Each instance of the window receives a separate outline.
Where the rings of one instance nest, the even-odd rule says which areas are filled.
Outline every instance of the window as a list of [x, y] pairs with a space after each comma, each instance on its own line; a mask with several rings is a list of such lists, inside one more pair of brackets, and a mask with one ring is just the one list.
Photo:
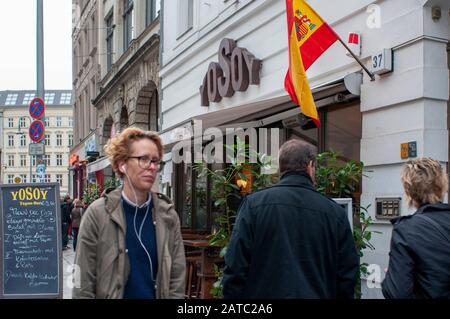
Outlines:
[[325, 149], [338, 151], [343, 158], [347, 160], [360, 160], [360, 144], [362, 133], [362, 119], [359, 102], [345, 106], [340, 105], [328, 107], [326, 113], [326, 121], [324, 121], [325, 137]]
[[20, 136], [20, 146], [22, 146], [22, 147], [26, 146], [26, 135], [24, 134]]
[[9, 167], [13, 167], [15, 166], [14, 159], [14, 155], [8, 155], [8, 165]]
[[60, 104], [71, 104], [72, 93], [62, 93], [61, 96], [60, 100]]
[[45, 117], [45, 119], [44, 123], [45, 127], [49, 127], [50, 125], [50, 118], [49, 117]]
[[178, 24], [177, 26], [178, 30], [178, 36], [181, 36], [193, 27], [193, 0], [178, 0], [178, 7], [177, 5], [178, 11], [178, 20], [177, 18]]
[[31, 159], [32, 161], [32, 166], [36, 166], [36, 157], [34, 154]]
[[8, 118], [8, 128], [13, 128], [14, 126], [14, 119], [12, 118]]
[[5, 105], [12, 105], [16, 104], [17, 98], [18, 98], [18, 94], [8, 94], [5, 102]]
[[73, 127], [73, 117], [68, 117], [68, 125], [69, 127]]
[[61, 166], [63, 165], [62, 162], [62, 154], [57, 154], [56, 157], [56, 164], [57, 166]]
[[11, 184], [13, 183], [14, 179], [14, 175], [8, 175], [8, 183]]
[[[177, 193], [175, 203], [176, 201], [177, 211], [180, 216], [180, 220], [182, 227], [186, 227], [190, 229], [206, 229], [211, 226], [209, 220], [210, 220], [212, 206], [208, 204], [211, 200], [210, 187], [206, 186], [211, 184], [210, 179], [205, 176], [201, 177], [196, 172], [191, 164], [187, 164], [183, 162], [183, 163], [175, 165], [175, 176], [177, 184]], [[220, 168], [211, 166], [210, 169]]]
[[124, 6], [123, 21], [124, 29], [123, 36], [124, 50], [125, 52], [128, 48], [132, 40], [133, 32], [133, 0], [124, 0]]
[[13, 135], [9, 135], [8, 138], [8, 146], [10, 147], [14, 147], [14, 137]]
[[44, 140], [44, 145], [46, 146], [50, 146], [50, 135], [46, 134]]
[[26, 155], [21, 154], [20, 157], [20, 163], [21, 167], [25, 167], [27, 166]]
[[32, 174], [32, 183], [36, 183], [37, 175], [36, 174]]
[[26, 93], [24, 96], [24, 98], [22, 103], [23, 105], [27, 105], [31, 103], [30, 102], [34, 99], [35, 95], [34, 93]]
[[44, 155], [43, 154], [43, 158], [45, 166], [48, 167], [51, 165], [50, 160], [50, 155], [48, 154]]
[[44, 182], [46, 183], [50, 183], [51, 179], [51, 175], [49, 174], [45, 174], [45, 177]]
[[156, 18], [156, 0], [146, 0], [146, 26], [150, 25]]
[[45, 95], [44, 99], [46, 104], [52, 104], [54, 103], [55, 93], [45, 93]]
[[56, 174], [56, 182], [59, 183], [60, 186], [62, 186], [62, 182], [63, 176], [62, 174]]
[[21, 179], [22, 184], [23, 183], [27, 183], [27, 175], [26, 174], [22, 174], [20, 175]]
[[73, 146], [73, 134], [69, 134], [68, 137], [68, 145], [69, 147]]
[[19, 123], [19, 127], [22, 128], [24, 128], [26, 125], [26, 120], [25, 122], [26, 118], [24, 117], [20, 117]]
[[62, 146], [62, 134], [57, 134], [56, 137], [56, 145], [58, 146]]
[[113, 16], [112, 12], [111, 12], [106, 19], [107, 35], [106, 39], [107, 55], [107, 71], [111, 70], [112, 64], [113, 44], [113, 35], [114, 31], [113, 24]]
[[56, 125], [57, 127], [61, 127], [62, 123], [62, 119], [61, 116], [57, 116], [56, 119]]

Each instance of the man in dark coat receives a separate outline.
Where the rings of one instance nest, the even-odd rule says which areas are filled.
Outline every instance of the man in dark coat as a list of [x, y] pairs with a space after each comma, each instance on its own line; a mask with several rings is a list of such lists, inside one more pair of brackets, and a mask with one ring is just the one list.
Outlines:
[[252, 194], [246, 197], [241, 204], [225, 258], [225, 264], [223, 280], [223, 293], [225, 298], [353, 298], [356, 281], [359, 274], [359, 259], [354, 243], [350, 225], [345, 211], [336, 203], [316, 191], [313, 185], [315, 170], [315, 151], [313, 147], [298, 140], [290, 140], [281, 146], [279, 158], [281, 181], [273, 187]]
[[61, 205], [61, 210], [62, 232], [62, 246], [63, 250], [69, 249], [68, 248], [68, 243], [69, 239], [68, 237], [69, 227], [71, 222], [71, 218], [70, 213], [72, 209], [72, 205], [70, 200], [70, 196], [66, 195], [64, 198], [63, 202]]

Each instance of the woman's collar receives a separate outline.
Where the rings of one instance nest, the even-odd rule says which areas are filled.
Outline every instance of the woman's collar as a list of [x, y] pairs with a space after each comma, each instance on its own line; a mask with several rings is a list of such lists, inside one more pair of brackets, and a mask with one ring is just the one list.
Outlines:
[[[124, 200], [130, 205], [136, 207], [137, 205], [127, 197], [124, 191], [122, 190], [121, 194]], [[150, 205], [152, 198], [150, 193], [148, 193], [148, 200], [146, 202], [139, 206], [137, 207], [139, 208], [148, 207], [146, 206]]]

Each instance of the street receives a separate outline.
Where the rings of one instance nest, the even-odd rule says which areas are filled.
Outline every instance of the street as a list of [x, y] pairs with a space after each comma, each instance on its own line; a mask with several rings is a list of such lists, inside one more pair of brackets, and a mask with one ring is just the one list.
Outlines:
[[69, 245], [70, 249], [63, 251], [63, 299], [71, 299], [72, 297], [72, 288], [68, 286], [69, 278], [72, 274], [72, 266], [74, 261], [75, 253], [72, 248], [72, 244], [70, 242]]

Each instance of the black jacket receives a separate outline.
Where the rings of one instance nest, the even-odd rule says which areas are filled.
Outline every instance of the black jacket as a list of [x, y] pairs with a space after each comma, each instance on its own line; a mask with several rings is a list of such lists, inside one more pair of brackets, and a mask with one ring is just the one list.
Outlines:
[[[450, 205], [441, 203], [432, 205], [424, 205], [414, 214], [393, 220], [394, 227], [392, 235], [390, 257], [388, 271], [382, 285], [382, 291], [385, 298], [450, 298], [450, 241], [444, 237], [450, 238]], [[440, 228], [417, 215], [422, 214], [439, 223]]]
[[345, 211], [335, 202], [319, 193], [314, 188], [311, 178], [305, 173], [292, 172], [283, 176], [280, 182], [273, 187], [257, 192], [246, 197], [239, 208], [236, 222], [225, 258], [225, 264], [223, 282], [223, 293], [225, 298], [352, 298], [357, 277], [359, 273], [359, 258], [356, 251], [351, 230]]
[[65, 223], [70, 224], [71, 222], [71, 212], [72, 206], [70, 203], [66, 202], [65, 201], [62, 205], [61, 203], [61, 211], [62, 223]]

